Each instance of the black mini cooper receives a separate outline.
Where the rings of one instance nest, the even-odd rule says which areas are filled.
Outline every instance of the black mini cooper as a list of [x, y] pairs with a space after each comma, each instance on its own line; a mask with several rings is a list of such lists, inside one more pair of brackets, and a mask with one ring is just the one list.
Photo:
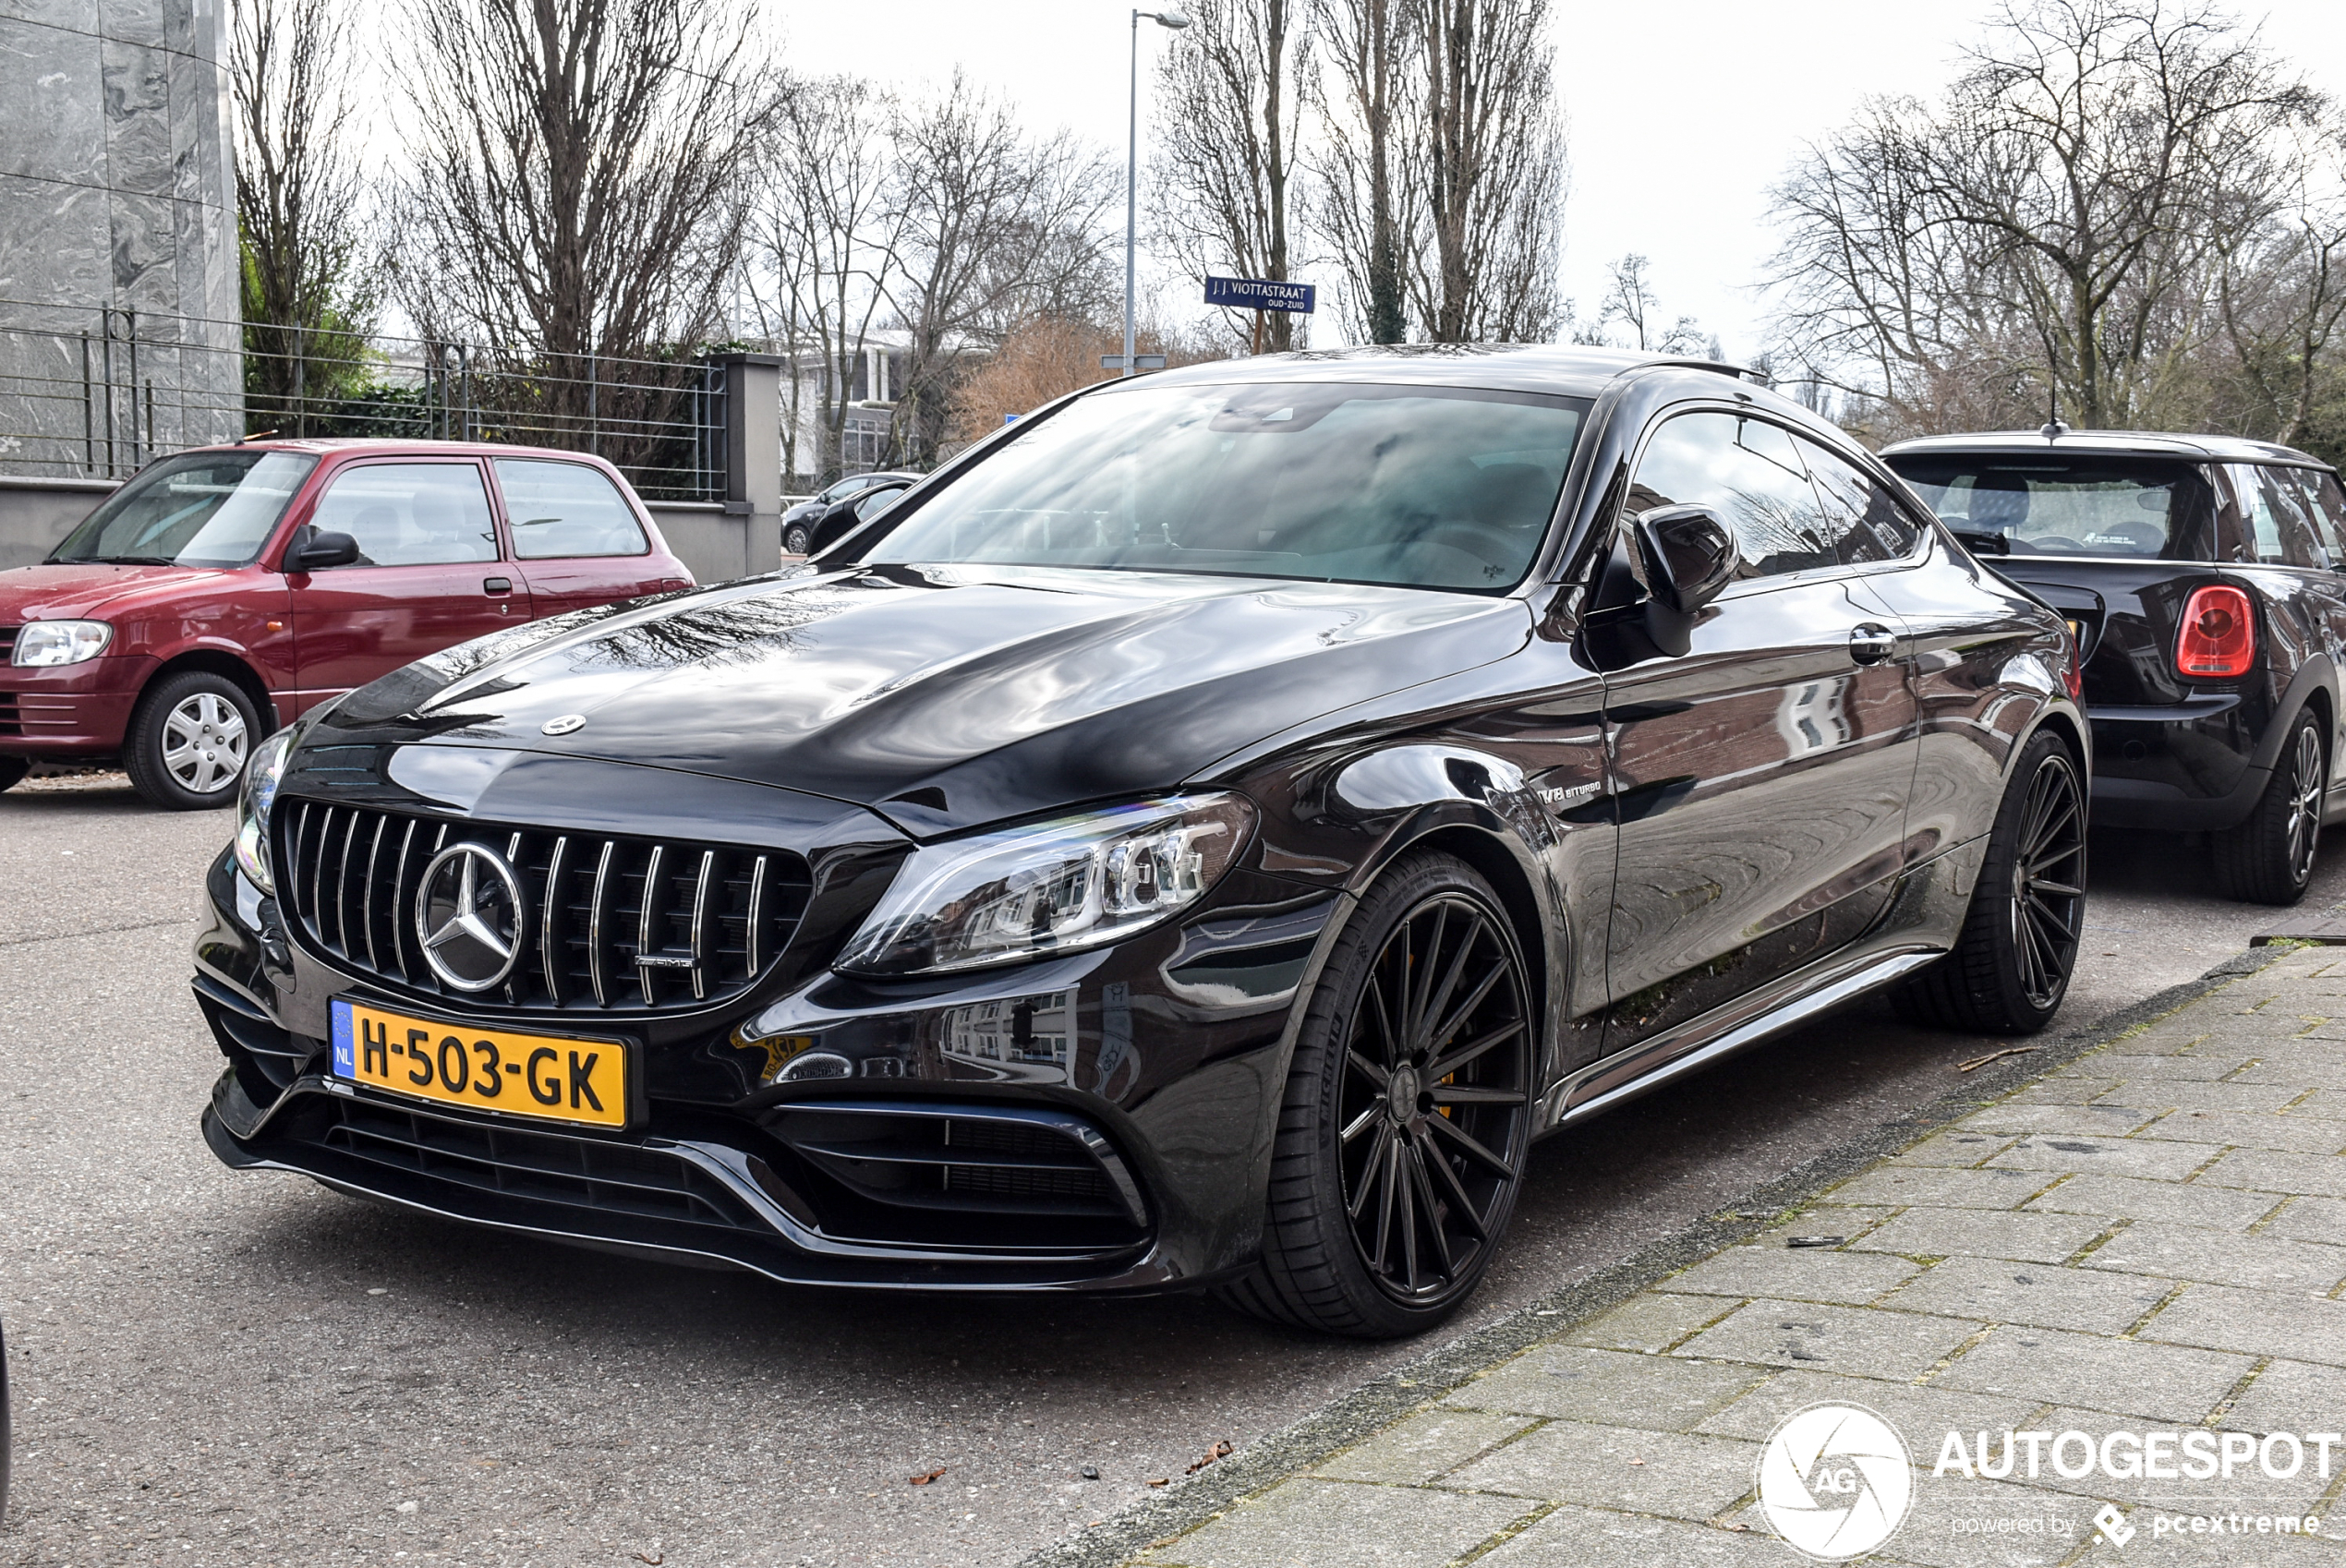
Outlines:
[[1568, 348], [1319, 352], [1203, 366], [1095, 387], [998, 432], [814, 561], [767, 576], [530, 625], [435, 656], [310, 714], [258, 751], [233, 848], [213, 865], [195, 991], [227, 1060], [203, 1125], [219, 1157], [513, 1232], [744, 1266], [786, 1281], [898, 1289], [1132, 1291], [1213, 1285], [1251, 1311], [1344, 1334], [1402, 1335], [1441, 1321], [1485, 1272], [1516, 1202], [1530, 1142], [1875, 987], [1927, 1019], [2002, 1032], [2040, 1028], [2062, 1002], [2082, 921], [2087, 734], [2062, 618], [1979, 567], [1903, 484], [1831, 426], [1725, 368]]
[[2207, 834], [2219, 887], [2237, 899], [2295, 904], [2311, 883], [2321, 826], [2346, 814], [2346, 782], [2331, 766], [2346, 719], [2346, 492], [2329, 465], [2295, 449], [2234, 438], [2050, 428], [2033, 432], [1993, 432], [1918, 439], [1881, 454], [1985, 562], [2063, 611], [2078, 637], [2095, 748], [2092, 819], [2098, 826]]

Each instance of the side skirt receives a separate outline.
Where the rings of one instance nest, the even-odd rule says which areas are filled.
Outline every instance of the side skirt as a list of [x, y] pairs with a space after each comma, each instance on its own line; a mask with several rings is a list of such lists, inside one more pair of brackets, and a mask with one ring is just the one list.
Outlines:
[[1941, 947], [1914, 944], [1853, 957], [1844, 953], [1784, 977], [1780, 982], [1615, 1055], [1605, 1056], [1559, 1080], [1542, 1097], [1534, 1130], [1536, 1137], [1615, 1107], [1682, 1075], [1700, 1069], [1920, 969], [1943, 956]]

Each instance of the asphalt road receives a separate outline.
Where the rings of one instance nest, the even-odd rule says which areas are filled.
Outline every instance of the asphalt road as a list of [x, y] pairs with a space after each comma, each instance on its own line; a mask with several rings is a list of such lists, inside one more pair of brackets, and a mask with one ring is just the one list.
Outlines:
[[[1116, 1303], [908, 1300], [822, 1293], [509, 1240], [349, 1200], [292, 1176], [230, 1174], [200, 1144], [195, 1121], [219, 1062], [185, 987], [200, 869], [225, 837], [226, 816], [151, 814], [115, 780], [34, 782], [0, 800], [0, 1296], [18, 1404], [16, 1512], [0, 1533], [0, 1564], [1002, 1564], [1134, 1499], [1223, 1439], [1241, 1445], [1425, 1347], [1336, 1345], [1264, 1328], [1196, 1297]], [[1541, 1296], [1713, 1209], [1840, 1138], [1941, 1094], [1981, 1041], [1913, 1031], [1864, 1007], [1542, 1145], [1508, 1246], [1464, 1325]], [[2088, 951], [2062, 1022], [2071, 1026], [2202, 971], [2271, 922], [2273, 913], [2214, 899], [2205, 852], [2153, 840], [2098, 844]], [[2346, 842], [2324, 855], [2316, 901], [2346, 899]]]

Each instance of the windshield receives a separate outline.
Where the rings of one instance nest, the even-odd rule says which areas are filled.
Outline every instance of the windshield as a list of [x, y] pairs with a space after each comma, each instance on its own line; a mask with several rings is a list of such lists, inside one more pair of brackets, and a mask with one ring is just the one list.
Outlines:
[[1134, 388], [1094, 394], [1020, 429], [859, 554], [872, 563], [996, 563], [1216, 573], [1496, 592], [1514, 585], [1529, 569], [1554, 512], [1589, 400], [1464, 389], [1312, 384]]
[[1917, 453], [1890, 455], [1883, 460], [1910, 483], [1968, 546], [1991, 551], [2183, 560], [2213, 560], [2214, 493], [2204, 472], [2198, 465], [2175, 461], [2092, 456]]
[[256, 558], [317, 458], [310, 454], [247, 450], [193, 452], [157, 461], [121, 487], [54, 549], [48, 560], [58, 562], [116, 562], [213, 567], [240, 567]]

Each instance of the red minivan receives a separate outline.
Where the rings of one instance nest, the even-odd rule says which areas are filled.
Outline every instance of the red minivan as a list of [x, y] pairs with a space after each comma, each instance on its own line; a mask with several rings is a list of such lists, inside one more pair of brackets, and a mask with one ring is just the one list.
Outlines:
[[189, 451], [153, 462], [110, 496], [41, 564], [0, 572], [0, 790], [16, 783], [34, 761], [119, 758], [136, 789], [159, 806], [187, 810], [230, 804], [247, 756], [262, 735], [318, 705], [425, 655], [524, 621], [693, 584], [632, 490], [611, 464], [581, 454], [530, 448], [426, 441], [272, 440]]

